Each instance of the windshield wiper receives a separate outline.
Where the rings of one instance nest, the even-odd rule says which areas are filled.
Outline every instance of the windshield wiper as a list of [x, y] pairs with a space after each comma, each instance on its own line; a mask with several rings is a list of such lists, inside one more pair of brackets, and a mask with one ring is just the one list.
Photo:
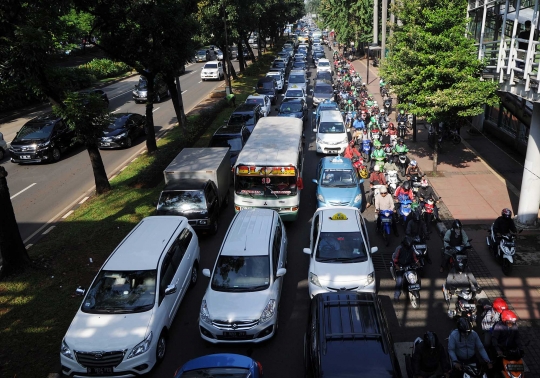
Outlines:
[[352, 259], [348, 257], [336, 257], [334, 258], [321, 258], [317, 259], [317, 261], [322, 262], [335, 262], [348, 261]]
[[274, 194], [276, 198], [280, 199], [279, 198], [278, 196], [269, 186], [265, 186], [265, 188], [271, 192], [271, 194]]

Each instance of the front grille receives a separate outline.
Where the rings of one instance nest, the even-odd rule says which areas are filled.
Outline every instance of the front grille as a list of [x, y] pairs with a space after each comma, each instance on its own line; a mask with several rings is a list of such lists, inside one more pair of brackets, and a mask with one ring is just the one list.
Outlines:
[[213, 326], [221, 330], [232, 331], [237, 331], [248, 330], [254, 327], [258, 324], [258, 320], [239, 321], [235, 321], [229, 322], [230, 321], [213, 320], [212, 323]]
[[240, 341], [243, 340], [245, 341], [254, 339], [254, 335], [236, 336], [232, 337], [228, 336], [217, 335], [216, 338], [219, 340], [236, 340]]
[[197, 221], [195, 220], [190, 220], [188, 221], [189, 225], [190, 225], [192, 226], [197, 224]]
[[76, 358], [79, 363], [80, 364], [85, 367], [117, 367], [122, 361], [126, 352], [127, 351], [121, 351], [101, 352], [97, 351], [93, 352], [81, 352], [75, 351]]
[[357, 287], [352, 287], [346, 288], [347, 287], [340, 288], [336, 288], [328, 287], [326, 288], [332, 291], [353, 291], [357, 289], [358, 289], [358, 285]]
[[349, 201], [345, 202], [332, 201], [328, 201], [328, 204], [332, 206], [349, 206], [350, 202]]
[[12, 145], [11, 147], [12, 151], [17, 152], [34, 152], [36, 151], [36, 147], [32, 145], [28, 146], [14, 146]]

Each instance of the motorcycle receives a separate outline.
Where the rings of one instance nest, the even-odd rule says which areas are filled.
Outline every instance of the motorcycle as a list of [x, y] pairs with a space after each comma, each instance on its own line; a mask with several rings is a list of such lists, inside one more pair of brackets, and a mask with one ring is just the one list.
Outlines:
[[522, 358], [522, 354], [521, 350], [517, 349], [507, 350], [505, 354], [501, 357], [502, 359], [502, 369], [501, 373], [504, 378], [523, 378], [524, 376], [525, 365]]
[[454, 145], [457, 145], [461, 143], [461, 137], [455, 129], [446, 129], [442, 137], [443, 140], [446, 139], [450, 140]]
[[413, 239], [413, 249], [419, 261], [419, 265], [420, 265], [418, 269], [421, 277], [422, 275], [423, 277], [423, 270], [426, 264], [427, 260], [427, 256], [428, 250], [426, 242], [423, 238], [420, 237], [420, 235], [416, 235]]
[[381, 219], [381, 226], [379, 231], [381, 234], [385, 242], [386, 246], [388, 246], [390, 241], [391, 230], [392, 222], [393, 212], [389, 210], [381, 210], [378, 215]]
[[380, 140], [381, 136], [380, 130], [376, 128], [375, 127], [372, 131], [371, 129], [371, 138], [373, 142], [377, 140]]
[[[501, 264], [503, 273], [508, 276], [512, 271], [516, 246], [516, 235], [512, 234], [508, 234], [502, 235], [499, 243], [497, 245], [497, 239], [493, 229], [493, 224], [489, 230], [489, 234], [486, 239], [487, 245], [489, 249], [495, 257]], [[522, 230], [519, 230], [520, 233]]]
[[350, 129], [354, 116], [353, 112], [351, 111], [349, 111], [345, 113], [344, 116], [345, 125], [347, 129]]
[[412, 209], [411, 208], [412, 201], [409, 197], [409, 196], [404, 194], [400, 194], [398, 197], [398, 202], [399, 200], [400, 205], [398, 213], [400, 223], [403, 225], [405, 229], [406, 229]]
[[388, 98], [384, 100], [384, 107], [386, 110], [386, 114], [391, 114], [391, 110], [392, 100], [391, 98]]
[[420, 298], [421, 280], [417, 273], [418, 264], [416, 264], [400, 267], [397, 270], [392, 260], [390, 269], [393, 279], [396, 280], [396, 271], [404, 271], [402, 283], [402, 288], [403, 292], [408, 294], [411, 304], [414, 309], [418, 308], [420, 303]]
[[387, 156], [388, 161], [393, 161], [394, 157], [393, 158], [394, 153], [390, 144], [386, 144], [383, 148], [383, 149], [386, 154], [386, 158]]
[[411, 187], [415, 195], [418, 191], [418, 190], [421, 186], [421, 178], [419, 174], [414, 174], [410, 176], [410, 179]]
[[400, 138], [404, 138], [406, 133], [406, 126], [404, 122], [398, 122], [398, 135]]
[[475, 363], [472, 363], [468, 364], [463, 364], [463, 378], [487, 378], [487, 374], [484, 372], [484, 368], [480, 365], [478, 365]]
[[361, 177], [361, 172], [365, 167], [363, 164], [363, 159], [356, 156], [353, 156], [352, 160], [352, 164], [356, 171], [357, 175], [357, 177]]
[[368, 139], [363, 139], [362, 142], [362, 156], [364, 160], [364, 161], [368, 162], [370, 161], [371, 145], [371, 141]]
[[394, 170], [390, 170], [385, 173], [386, 175], [386, 179], [391, 196], [392, 195], [394, 194], [399, 184], [398, 172]]
[[428, 201], [424, 201], [424, 205], [422, 211], [423, 216], [428, 232], [431, 232], [431, 228], [432, 224], [436, 221], [436, 219], [434, 215], [435, 201], [431, 198], [430, 198], [426, 200]]
[[405, 175], [406, 169], [408, 165], [408, 161], [407, 156], [405, 152], [403, 152], [398, 154], [398, 164], [397, 164], [400, 169], [401, 174], [404, 175]]

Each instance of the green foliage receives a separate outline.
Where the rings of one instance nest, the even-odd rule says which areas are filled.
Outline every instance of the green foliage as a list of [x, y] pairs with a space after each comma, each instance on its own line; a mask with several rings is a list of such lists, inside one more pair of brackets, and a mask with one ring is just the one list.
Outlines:
[[124, 63], [120, 62], [115, 62], [109, 59], [94, 59], [88, 63], [79, 66], [79, 69], [83, 69], [87, 70], [99, 80], [105, 78], [114, 77], [130, 71], [132, 69]]
[[335, 30], [338, 41], [345, 43], [349, 41], [364, 42], [370, 42], [373, 31], [372, 23], [373, 15], [373, 0], [359, 0], [356, 2], [350, 3], [339, 0], [320, 0], [320, 4], [316, 13], [323, 19], [329, 29]]
[[465, 35], [467, 21], [465, 17], [467, 4], [465, 0], [403, 0], [396, 2], [395, 8], [396, 16], [401, 22], [401, 26], [394, 24], [394, 32], [388, 43], [389, 53], [381, 68], [381, 74], [392, 87], [400, 99], [401, 107], [419, 116], [425, 117], [429, 120], [454, 121], [459, 117], [466, 117], [481, 114], [485, 104], [493, 105], [497, 102], [496, 91], [498, 83], [490, 81], [482, 81], [480, 75], [486, 64], [477, 59], [477, 49], [474, 45], [474, 41]]

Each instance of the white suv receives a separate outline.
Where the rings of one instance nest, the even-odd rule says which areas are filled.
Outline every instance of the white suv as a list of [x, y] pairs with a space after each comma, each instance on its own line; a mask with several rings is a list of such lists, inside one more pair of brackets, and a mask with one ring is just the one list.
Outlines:
[[331, 65], [329, 60], [327, 59], [322, 58], [320, 59], [319, 59], [317, 67], [317, 73], [322, 72], [328, 72], [332, 73]]
[[217, 60], [215, 61], [211, 61], [207, 62], [201, 70], [201, 76], [200, 76], [202, 81], [209, 79], [213, 79], [222, 80], [224, 77], [222, 62]]
[[318, 123], [313, 131], [316, 132], [316, 152], [324, 154], [339, 154], [344, 152], [348, 144], [348, 137], [341, 112], [336, 110], [329, 110], [321, 113]]
[[[165, 355], [168, 332], [181, 302], [188, 288], [196, 283], [200, 252], [198, 238], [185, 217], [177, 216], [152, 216], [144, 219], [129, 233], [104, 263], [90, 287], [61, 344], [60, 357], [63, 374], [67, 376], [138, 376], [148, 373]], [[78, 293], [84, 293], [84, 289], [78, 289]]]
[[326, 207], [317, 209], [312, 219], [310, 247], [304, 249], [304, 253], [310, 255], [310, 262], [308, 276], [308, 282], [309, 294], [311, 298], [320, 293], [339, 291], [343, 290], [375, 293], [376, 286], [374, 269], [371, 254], [377, 252], [377, 247], [370, 247], [366, 222], [356, 207]]
[[212, 343], [257, 343], [271, 338], [276, 332], [278, 325], [278, 312], [287, 258], [287, 240], [285, 227], [277, 212], [269, 209], [254, 208], [239, 211], [233, 219], [227, 232], [212, 273], [207, 269], [203, 269], [203, 275], [210, 277], [210, 282], [201, 304], [199, 322], [199, 330], [203, 339]]

